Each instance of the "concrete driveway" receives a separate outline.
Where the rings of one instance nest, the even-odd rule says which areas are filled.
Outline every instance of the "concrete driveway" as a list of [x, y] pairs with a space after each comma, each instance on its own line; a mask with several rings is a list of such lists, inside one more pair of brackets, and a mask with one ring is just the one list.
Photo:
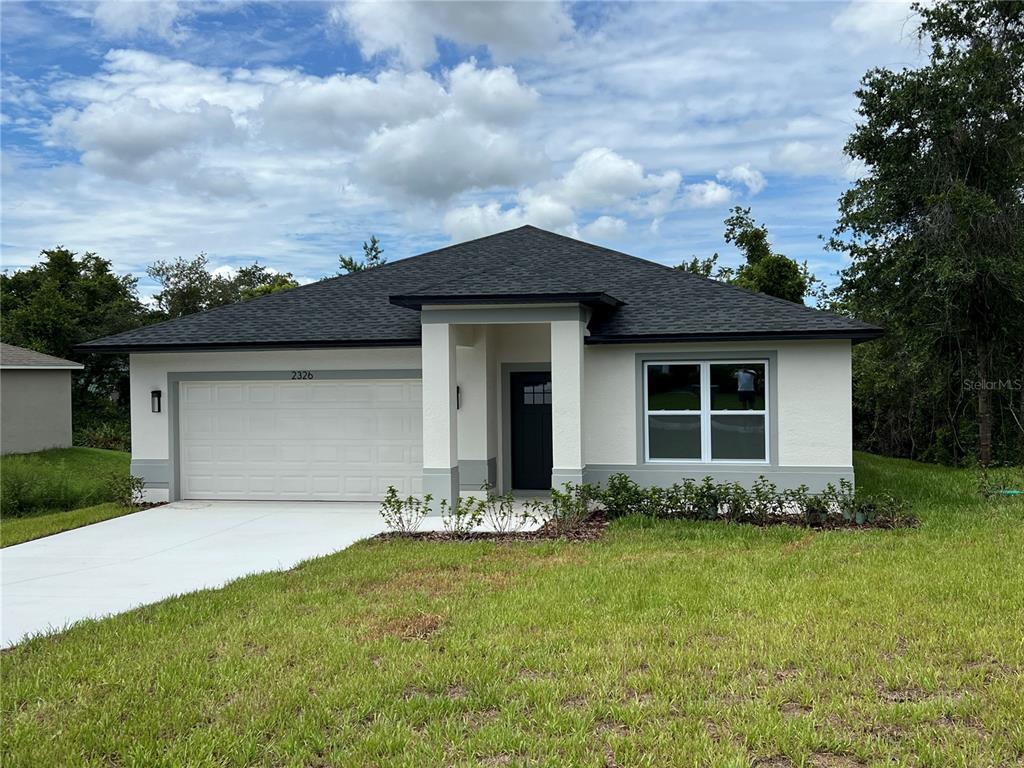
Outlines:
[[[20, 641], [25, 635], [58, 630], [79, 620], [114, 614], [178, 594], [220, 586], [243, 575], [292, 567], [303, 560], [332, 553], [383, 530], [378, 503], [177, 502], [0, 550], [0, 583], [2, 587], [2, 645], [6, 647]], [[422, 529], [439, 528], [439, 518], [427, 518]]]

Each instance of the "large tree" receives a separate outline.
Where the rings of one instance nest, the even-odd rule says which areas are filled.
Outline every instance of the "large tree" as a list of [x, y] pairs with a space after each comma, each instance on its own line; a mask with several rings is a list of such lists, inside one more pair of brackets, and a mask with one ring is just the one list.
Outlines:
[[81, 256], [61, 246], [41, 252], [41, 262], [27, 269], [0, 275], [0, 301], [3, 313], [0, 335], [5, 342], [82, 362], [86, 369], [73, 377], [75, 407], [84, 409], [112, 402], [127, 392], [127, 362], [123, 356], [80, 354], [73, 350], [74, 346], [87, 340], [132, 329], [149, 320], [149, 314], [138, 298], [136, 279], [130, 275], [120, 276], [112, 273], [110, 262], [89, 251]]
[[386, 264], [387, 260], [376, 236], [371, 235], [369, 241], [364, 241], [362, 245], [363, 256], [361, 260], [343, 254], [339, 255], [339, 276], [374, 268]]
[[682, 270], [797, 303], [803, 303], [804, 299], [819, 283], [809, 271], [806, 262], [802, 265], [782, 254], [775, 252], [771, 247], [766, 226], [755, 222], [750, 209], [736, 206], [725, 221], [725, 241], [739, 248], [746, 262], [735, 269], [718, 265], [719, 254], [703, 259], [694, 256], [690, 261], [679, 264], [676, 268]]
[[239, 268], [229, 275], [219, 275], [209, 269], [206, 253], [201, 253], [192, 259], [178, 258], [173, 261], [159, 261], [148, 267], [147, 274], [158, 282], [162, 288], [153, 297], [160, 311], [165, 317], [173, 318], [249, 299], [298, 286], [291, 273], [277, 273], [257, 263]]
[[849, 156], [862, 163], [867, 172], [839, 199], [840, 217], [830, 246], [850, 254], [853, 263], [843, 274], [836, 306], [887, 328], [886, 339], [857, 348], [855, 404], [862, 442], [870, 448], [930, 459], [955, 460], [972, 455], [986, 465], [995, 458], [1021, 461], [1024, 454], [1024, 279], [1024, 2], [970, 1], [914, 6], [921, 19], [919, 36], [929, 52], [929, 63], [917, 69], [868, 71], [858, 92], [860, 119], [845, 148]]

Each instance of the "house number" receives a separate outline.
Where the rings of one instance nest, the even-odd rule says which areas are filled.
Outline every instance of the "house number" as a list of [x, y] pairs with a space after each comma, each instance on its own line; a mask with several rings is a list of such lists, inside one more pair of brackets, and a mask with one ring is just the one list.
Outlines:
[[314, 375], [312, 371], [306, 370], [293, 370], [291, 373], [291, 380], [306, 380], [313, 379]]

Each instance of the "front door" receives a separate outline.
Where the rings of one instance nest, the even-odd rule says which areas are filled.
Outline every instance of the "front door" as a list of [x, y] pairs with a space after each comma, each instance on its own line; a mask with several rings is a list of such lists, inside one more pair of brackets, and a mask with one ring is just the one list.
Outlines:
[[551, 372], [510, 373], [510, 390], [511, 406], [510, 410], [511, 476], [513, 489], [549, 490], [551, 486], [552, 464], [552, 395]]

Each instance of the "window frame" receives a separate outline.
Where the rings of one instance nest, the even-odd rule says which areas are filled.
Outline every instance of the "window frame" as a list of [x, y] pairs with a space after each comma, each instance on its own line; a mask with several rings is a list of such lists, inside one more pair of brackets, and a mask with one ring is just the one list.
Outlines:
[[[754, 357], [738, 358], [674, 359], [659, 359], [643, 360], [641, 378], [643, 414], [643, 454], [645, 463], [693, 465], [722, 464], [771, 465], [770, 359]], [[737, 365], [755, 364], [764, 366], [764, 408], [757, 410], [752, 409], [734, 410], [711, 409], [711, 384], [710, 365]], [[761, 416], [764, 420], [764, 459], [712, 459], [711, 430], [712, 416], [726, 416], [731, 415]], [[700, 410], [651, 410], [649, 404], [649, 392], [648, 369], [653, 366], [679, 365], [699, 366], [700, 374]], [[650, 454], [650, 416], [700, 416], [701, 458], [652, 458]]]

